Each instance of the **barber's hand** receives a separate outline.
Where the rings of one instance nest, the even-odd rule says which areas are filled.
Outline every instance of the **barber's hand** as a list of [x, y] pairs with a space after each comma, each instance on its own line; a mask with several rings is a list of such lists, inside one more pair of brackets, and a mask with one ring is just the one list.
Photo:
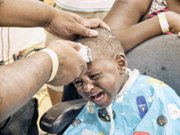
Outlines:
[[110, 30], [108, 26], [102, 21], [98, 19], [86, 19], [79, 16], [78, 15], [66, 12], [57, 10], [55, 10], [54, 15], [51, 19], [49, 23], [45, 28], [47, 31], [60, 38], [67, 39], [72, 39], [77, 35], [79, 35], [89, 37], [94, 37], [98, 35], [98, 34], [99, 33], [91, 28], [102, 27]]
[[57, 53], [59, 60], [59, 67], [58, 72], [54, 80], [52, 80], [49, 84], [56, 86], [65, 85], [71, 82], [76, 78], [80, 76], [82, 74], [86, 72], [87, 66], [84, 60], [77, 52], [80, 48], [80, 45], [77, 43], [69, 41], [63, 40], [57, 40], [49, 43], [46, 47], [51, 49], [55, 51]]

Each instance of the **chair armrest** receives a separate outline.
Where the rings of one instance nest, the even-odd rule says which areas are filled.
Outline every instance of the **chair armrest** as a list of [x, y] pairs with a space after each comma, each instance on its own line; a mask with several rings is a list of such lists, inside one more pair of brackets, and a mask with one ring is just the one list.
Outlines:
[[65, 102], [60, 103], [51, 107], [48, 111], [43, 114], [40, 120], [40, 126], [43, 131], [50, 133], [63, 133], [66, 128], [70, 125], [77, 116], [87, 102], [87, 101], [83, 99], [79, 99], [77, 100], [73, 100]]

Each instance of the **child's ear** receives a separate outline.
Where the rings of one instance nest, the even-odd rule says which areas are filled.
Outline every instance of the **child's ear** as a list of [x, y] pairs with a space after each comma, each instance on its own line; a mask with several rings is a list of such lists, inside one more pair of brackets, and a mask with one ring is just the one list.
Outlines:
[[120, 73], [124, 73], [124, 69], [126, 69], [127, 65], [127, 61], [125, 55], [123, 54], [119, 54], [116, 56], [116, 60], [118, 67], [118, 69]]

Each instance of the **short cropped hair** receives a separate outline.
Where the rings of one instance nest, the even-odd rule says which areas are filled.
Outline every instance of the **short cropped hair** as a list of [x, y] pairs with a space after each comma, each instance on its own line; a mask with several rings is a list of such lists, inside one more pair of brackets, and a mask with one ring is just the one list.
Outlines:
[[124, 53], [124, 49], [122, 47], [120, 43], [112, 33], [112, 32], [109, 31], [103, 28], [97, 28], [94, 30], [98, 31], [98, 36], [96, 37], [90, 38], [84, 37], [86, 38], [81, 38], [78, 40], [76, 41], [81, 43], [82, 43], [82, 44], [87, 46], [92, 49], [91, 50], [93, 55], [94, 56], [99, 57], [103, 57], [116, 58], [116, 56], [120, 54], [120, 53], [124, 55], [125, 55]]

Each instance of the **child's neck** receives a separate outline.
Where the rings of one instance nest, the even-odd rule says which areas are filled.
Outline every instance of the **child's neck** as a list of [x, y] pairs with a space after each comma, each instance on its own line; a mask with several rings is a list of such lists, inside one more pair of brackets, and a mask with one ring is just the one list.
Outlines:
[[119, 89], [118, 94], [124, 86], [128, 80], [129, 79], [129, 75], [125, 73], [122, 75], [123, 80], [121, 82], [121, 87]]

